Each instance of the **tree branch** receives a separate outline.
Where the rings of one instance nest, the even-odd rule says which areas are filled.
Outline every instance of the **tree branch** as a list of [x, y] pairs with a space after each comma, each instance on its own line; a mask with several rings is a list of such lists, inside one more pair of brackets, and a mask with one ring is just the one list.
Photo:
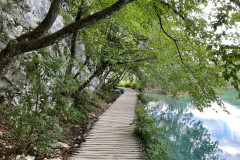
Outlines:
[[230, 0], [231, 2], [236, 4], [236, 6], [237, 4], [239, 8], [240, 6], [240, 1], [238, 0]]
[[110, 72], [111, 72], [110, 68], [107, 68], [104, 74], [101, 78], [99, 83], [94, 92], [96, 94], [102, 86]]
[[93, 79], [94, 78], [98, 76], [106, 69], [107, 65], [105, 64], [104, 64], [100, 65], [100, 66], [96, 68], [95, 72], [88, 78], [89, 79], [85, 81], [82, 85], [78, 87], [78, 91], [75, 93], [76, 95], [82, 92], [88, 85]]
[[35, 40], [24, 42], [18, 42], [15, 40], [10, 41], [6, 48], [1, 51], [0, 54], [0, 74], [2, 74], [3, 68], [4, 68], [10, 63], [13, 58], [14, 57], [22, 53], [32, 51], [46, 47], [51, 45], [55, 43], [77, 31], [83, 28], [93, 24], [98, 21], [111, 15], [118, 11], [123, 7], [128, 4], [134, 1], [135, 0], [119, 0], [112, 5], [100, 11], [88, 16], [81, 20], [72, 23], [68, 25], [60, 30], [45, 37]]
[[156, 59], [156, 57], [150, 57], [152, 58], [138, 59], [131, 61], [117, 62], [118, 65], [130, 63], [133, 63], [146, 61]]
[[58, 15], [62, 4], [64, 0], [54, 0], [51, 4], [50, 8], [44, 20], [32, 31], [22, 35], [16, 39], [19, 42], [27, 41], [36, 39], [41, 37], [47, 33], [52, 26], [56, 19]]
[[171, 39], [173, 40], [177, 49], [179, 57], [180, 57], [181, 62], [189, 71], [194, 77], [198, 82], [199, 86], [205, 95], [206, 93], [201, 84], [198, 78], [188, 65], [184, 62], [183, 58], [177, 43], [177, 40], [172, 37], [165, 31], [163, 27], [161, 18], [159, 14], [157, 13], [158, 18], [160, 23], [160, 26], [164, 33], [166, 35]]
[[120, 0], [118, 1], [109, 7], [86, 17], [84, 19], [80, 20], [68, 25], [62, 29], [54, 33], [40, 39], [32, 41], [19, 43], [16, 47], [20, 49], [20, 52], [27, 52], [42, 48], [46, 47], [53, 44], [66, 37], [73, 33], [98, 21], [111, 15], [121, 9], [122, 7], [131, 2], [135, 0]]
[[123, 78], [125, 75], [130, 69], [127, 70], [127, 67], [125, 66], [122, 72], [118, 73], [118, 74], [111, 78], [111, 80], [108, 80], [108, 82], [104, 84], [103, 88], [108, 88], [114, 85], [115, 83], [116, 85], [116, 82], [120, 80], [122, 76]]
[[168, 3], [162, 0], [160, 2], [169, 8], [172, 8], [173, 12], [177, 14], [177, 15], [181, 17], [182, 20], [185, 20], [184, 16], [178, 11], [175, 9]]

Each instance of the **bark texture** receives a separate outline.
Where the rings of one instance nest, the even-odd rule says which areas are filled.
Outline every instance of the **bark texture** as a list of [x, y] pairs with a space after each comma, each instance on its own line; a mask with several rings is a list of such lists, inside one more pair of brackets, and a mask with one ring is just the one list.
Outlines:
[[62, 4], [64, 0], [54, 0], [51, 4], [50, 8], [46, 16], [42, 22], [32, 31], [22, 35], [16, 39], [19, 42], [32, 40], [37, 39], [45, 35], [49, 30], [52, 26], [56, 19], [58, 15]]
[[[29, 41], [18, 42], [15, 40], [10, 42], [5, 49], [3, 49], [0, 53], [0, 74], [2, 74], [4, 68], [11, 62], [12, 58], [16, 56], [25, 52], [33, 51], [39, 49], [49, 46], [55, 43], [81, 29], [95, 23], [96, 22], [113, 14], [118, 11], [123, 7], [128, 4], [134, 1], [135, 0], [118, 0], [118, 1], [113, 4], [113, 5], [93, 14], [86, 17], [80, 20], [68, 25], [62, 29], [52, 34], [46, 36], [42, 38]], [[58, 1], [56, 0], [53, 2]]]

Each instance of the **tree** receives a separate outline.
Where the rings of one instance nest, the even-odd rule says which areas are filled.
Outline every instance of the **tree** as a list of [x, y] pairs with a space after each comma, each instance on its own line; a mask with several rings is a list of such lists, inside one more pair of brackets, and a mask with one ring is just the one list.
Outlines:
[[[226, 2], [219, 6], [214, 8], [218, 11], [215, 16], [215, 20], [211, 22], [211, 26], [213, 30], [215, 33], [215, 35], [210, 42], [207, 48], [208, 51], [212, 58], [212, 60], [216, 66], [218, 66], [223, 69], [222, 70], [222, 76], [223, 76], [225, 80], [229, 82], [229, 85], [234, 86], [235, 89], [240, 93], [239, 87], [240, 81], [239, 73], [240, 69], [239, 60], [240, 60], [239, 49], [239, 33], [238, 31], [240, 18], [239, 9], [240, 5], [239, 1], [235, 0], [230, 0], [230, 2]], [[238, 98], [240, 97], [239, 93]]]
[[[141, 63], [135, 63], [131, 69], [139, 67], [141, 69], [132, 70], [134, 74], [143, 75], [143, 73], [138, 74], [137, 72], [143, 72], [150, 73], [150, 66], [158, 70], [154, 73], [162, 72], [166, 69], [170, 72], [180, 74], [179, 76], [169, 79], [172, 83], [174, 78], [181, 78], [183, 83], [174, 90], [168, 90], [174, 93], [183, 89], [187, 92], [190, 92], [199, 105], [205, 105], [214, 100], [218, 100], [212, 87], [218, 87], [224, 85], [223, 80], [219, 74], [221, 66], [211, 64], [212, 60], [208, 51], [206, 53], [207, 42], [213, 38], [212, 33], [207, 31], [208, 24], [204, 17], [200, 16], [201, 10], [198, 6], [207, 4], [206, 0], [201, 0], [196, 3], [194, 0], [184, 1], [177, 1], [171, 0], [167, 1], [159, 0], [119, 0], [112, 4], [112, 1], [94, 1], [88, 3], [87, 10], [79, 19], [56, 32], [45, 36], [45, 34], [53, 24], [59, 11], [62, 0], [54, 0], [46, 17], [40, 25], [30, 33], [26, 33], [15, 40], [10, 41], [6, 48], [0, 52], [0, 73], [3, 73], [3, 69], [11, 62], [12, 58], [25, 52], [31, 51], [49, 46], [66, 37], [80, 30], [87, 33], [85, 36], [89, 36], [100, 33], [104, 37], [103, 29], [109, 30], [108, 37], [109, 39], [99, 38], [91, 44], [85, 42], [86, 48], [90, 48], [91, 55], [86, 55], [93, 59], [96, 68], [102, 68], [102, 72], [97, 71], [80, 88], [85, 88], [91, 79], [102, 74], [107, 66], [116, 65], [132, 64], [132, 62], [143, 62]], [[139, 36], [145, 39], [138, 41], [142, 44], [136, 44], [136, 40]], [[119, 25], [119, 27], [108, 27], [114, 23]], [[151, 74], [152, 81], [156, 81], [155, 75]], [[127, 41], [118, 41], [121, 36]], [[135, 48], [130, 49], [126, 48], [134, 44]], [[147, 62], [153, 58], [155, 63]], [[111, 19], [108, 19], [102, 20], [111, 15]], [[113, 21], [107, 24], [107, 20]], [[166, 67], [171, 66], [175, 65], [178, 67]], [[71, 69], [71, 61], [69, 66]], [[111, 32], [117, 35], [112, 35]], [[187, 87], [182, 86], [187, 85]]]
[[80, 29], [88, 26], [106, 17], [111, 15], [116, 12], [127, 4], [132, 2], [134, 0], [120, 0], [116, 2], [112, 5], [100, 11], [86, 17], [73, 23], [68, 25], [62, 29], [54, 33], [41, 38], [51, 27], [55, 20], [60, 10], [61, 2], [62, 4], [63, 0], [54, 0], [51, 5], [50, 9], [47, 15], [40, 25], [37, 27], [32, 31], [21, 36], [15, 40], [11, 40], [8, 44], [7, 47], [0, 52], [0, 73], [2, 74], [3, 69], [11, 62], [12, 58], [25, 52], [33, 51], [39, 49], [46, 47], [53, 44], [62, 39], [70, 35]]
[[[38, 144], [40, 149], [50, 148], [48, 134], [52, 135], [51, 144], [55, 139], [53, 133], [61, 133], [63, 125], [68, 122], [72, 124], [80, 123], [91, 107], [83, 104], [92, 103], [92, 99], [84, 91], [95, 77], [101, 78], [97, 91], [103, 88], [108, 89], [119, 82], [125, 75], [137, 81], [141, 87], [151, 86], [175, 96], [180, 92], [186, 92], [192, 97], [192, 101], [201, 111], [203, 107], [209, 107], [211, 101], [221, 102], [216, 95], [215, 88], [225, 86], [225, 80], [233, 80], [233, 84], [238, 87], [239, 56], [238, 54], [239, 48], [235, 46], [222, 45], [219, 37], [225, 34], [218, 35], [208, 29], [209, 24], [202, 15], [201, 6], [207, 4], [206, 0], [137, 0], [94, 0], [90, 1], [76, 0], [70, 0], [71, 13], [75, 20], [60, 30], [51, 34], [47, 34], [59, 13], [63, 0], [53, 0], [50, 8], [45, 18], [35, 29], [9, 42], [7, 46], [0, 53], [0, 75], [3, 76], [3, 72], [14, 57], [30, 51], [37, 51], [26, 64], [27, 77], [30, 83], [25, 92], [20, 95], [20, 101], [18, 107], [13, 106], [12, 118], [12, 137], [16, 140], [24, 141], [24, 145], [17, 148], [32, 149], [32, 144]], [[71, 36], [71, 52], [65, 56], [53, 57], [45, 47], [52, 45], [62, 39]], [[86, 61], [80, 64], [75, 57], [75, 44], [77, 40], [85, 44]], [[212, 23], [213, 28], [228, 22], [227, 14], [232, 7], [221, 7], [217, 16], [217, 21]], [[86, 66], [91, 66], [88, 79], [82, 79], [80, 75]], [[72, 68], [79, 70], [74, 74]], [[50, 124], [51, 130], [47, 129]], [[222, 10], [227, 12], [222, 14]]]

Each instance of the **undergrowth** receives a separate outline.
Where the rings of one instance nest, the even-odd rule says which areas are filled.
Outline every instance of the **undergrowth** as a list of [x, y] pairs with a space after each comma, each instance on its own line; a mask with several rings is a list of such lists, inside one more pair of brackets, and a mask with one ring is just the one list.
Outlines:
[[67, 137], [64, 133], [68, 132], [72, 125], [79, 124], [88, 120], [89, 118], [89, 113], [96, 111], [101, 107], [98, 102], [101, 101], [111, 102], [117, 98], [120, 94], [114, 90], [109, 90], [101, 91], [96, 95], [86, 90], [77, 95], [78, 86], [82, 83], [82, 79], [73, 79], [71, 76], [65, 75], [65, 72], [61, 72], [62, 68], [66, 68], [67, 60], [61, 57], [57, 57], [53, 58], [47, 54], [46, 50], [41, 50], [36, 54], [32, 58], [26, 65], [26, 71], [29, 82], [29, 88], [26, 89], [26, 92], [22, 93], [17, 105], [12, 106], [8, 106], [0, 96], [0, 111], [4, 112], [5, 118], [0, 120], [0, 126], [4, 125], [5, 128], [2, 133], [0, 140], [13, 143], [11, 149], [3, 150], [0, 151], [0, 156], [10, 155], [27, 154], [38, 155], [42, 156], [51, 154], [53, 150], [52, 147], [57, 141], [66, 142], [72, 137]]
[[139, 86], [137, 82], [125, 81], [121, 80], [123, 81], [120, 81], [118, 86], [121, 87], [125, 87], [134, 89], [141, 90], [141, 87]]
[[121, 91], [116, 91], [118, 90], [111, 88], [113, 89], [106, 90], [102, 90], [96, 94], [98, 95], [98, 96], [107, 103], [111, 103], [117, 98], [121, 95]]
[[133, 122], [139, 127], [136, 131], [137, 135], [141, 137], [143, 145], [144, 145], [144, 149], [146, 156], [147, 159], [161, 160], [165, 160], [167, 157], [168, 143], [164, 136], [161, 132], [165, 129], [162, 127], [158, 127], [160, 126], [156, 123], [155, 123], [153, 118], [148, 112], [147, 108], [147, 104], [151, 99], [151, 97], [147, 96], [143, 93], [139, 93], [138, 95], [139, 103], [138, 101], [138, 106], [136, 110], [138, 118], [138, 119]]

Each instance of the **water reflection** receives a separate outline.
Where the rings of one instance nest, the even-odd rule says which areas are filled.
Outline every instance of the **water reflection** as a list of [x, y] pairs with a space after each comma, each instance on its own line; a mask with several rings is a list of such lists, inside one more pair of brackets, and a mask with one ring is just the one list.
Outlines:
[[[226, 159], [233, 160], [239, 160], [240, 158], [240, 127], [238, 127], [240, 122], [240, 110], [234, 106], [228, 103], [225, 103], [225, 105], [230, 113], [231, 114], [227, 114], [227, 113], [220, 110], [221, 109], [216, 109], [217, 113], [211, 109], [205, 109], [203, 113], [202, 113], [195, 109], [193, 110], [192, 111], [194, 119], [199, 120], [201, 120], [206, 128], [208, 129], [210, 134], [212, 135], [212, 139], [220, 141], [219, 142], [219, 147], [224, 151], [221, 155], [221, 157]], [[219, 108], [216, 103], [212, 103], [213, 108]]]
[[[240, 110], [228, 103], [224, 103], [230, 113], [222, 112], [215, 102], [211, 105], [216, 109], [215, 111], [210, 108], [204, 110], [204, 112], [200, 112], [191, 105], [187, 99], [174, 100], [168, 97], [166, 97], [158, 102], [152, 102], [148, 105], [152, 115], [158, 124], [166, 127], [164, 135], [171, 140], [170, 146], [171, 150], [168, 155], [168, 159], [175, 159], [180, 160], [191, 159], [224, 159], [235, 160], [240, 159], [240, 127], [238, 127], [240, 122]], [[222, 151], [220, 153], [219, 147]]]

